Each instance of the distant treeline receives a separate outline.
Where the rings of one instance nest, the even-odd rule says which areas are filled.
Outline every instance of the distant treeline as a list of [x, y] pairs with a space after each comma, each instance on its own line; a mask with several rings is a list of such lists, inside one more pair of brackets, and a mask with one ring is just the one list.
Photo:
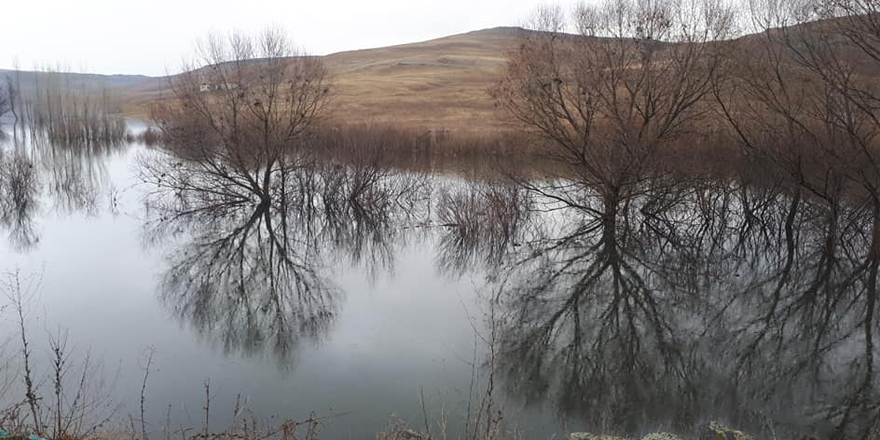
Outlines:
[[[121, 98], [100, 80], [87, 75], [74, 75], [61, 69], [47, 67], [35, 72], [24, 72], [16, 71], [6, 74], [3, 95], [6, 102], [6, 113], [12, 113], [14, 135], [20, 132], [35, 136], [44, 137], [52, 142], [70, 145], [88, 145], [96, 143], [120, 143], [125, 135], [125, 122], [120, 116]], [[0, 106], [0, 116], [5, 112]]]

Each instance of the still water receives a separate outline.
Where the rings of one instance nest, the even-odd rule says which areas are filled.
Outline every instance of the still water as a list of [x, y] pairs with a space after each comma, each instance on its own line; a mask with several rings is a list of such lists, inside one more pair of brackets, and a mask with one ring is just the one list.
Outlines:
[[[825, 438], [867, 438], [880, 414], [876, 378], [877, 211], [856, 196], [818, 197], [773, 179], [751, 184], [735, 177], [651, 179], [628, 185], [559, 182], [550, 178], [516, 186], [503, 179], [469, 178], [453, 173], [408, 171], [369, 164], [330, 163], [293, 170], [271, 203], [253, 199], [188, 169], [187, 164], [136, 142], [105, 148], [76, 149], [8, 139], [3, 145], [5, 164], [34, 180], [13, 202], [2, 202], [0, 268], [39, 282], [29, 306], [29, 328], [38, 358], [47, 355], [46, 336], [64, 328], [78, 357], [87, 352], [102, 363], [100, 386], [111, 397], [122, 425], [137, 412], [147, 358], [152, 355], [145, 395], [149, 430], [160, 431], [164, 425], [202, 427], [206, 382], [210, 384], [210, 428], [217, 431], [229, 425], [237, 401], [264, 419], [331, 416], [322, 428], [323, 438], [372, 438], [399, 418], [418, 428], [444, 420], [452, 437], [463, 434], [491, 394], [491, 411], [504, 413], [503, 425], [527, 438], [549, 438], [576, 430], [635, 436], [660, 430], [691, 436], [709, 421], [720, 421], [764, 438], [788, 438], [816, 433]], [[2, 329], [13, 336], [14, 321], [7, 317]], [[135, 133], [144, 125], [131, 121]]]

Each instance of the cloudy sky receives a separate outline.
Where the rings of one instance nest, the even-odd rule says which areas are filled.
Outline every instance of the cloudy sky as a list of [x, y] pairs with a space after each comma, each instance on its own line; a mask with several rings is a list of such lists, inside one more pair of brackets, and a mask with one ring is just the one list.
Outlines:
[[269, 25], [281, 25], [290, 33], [297, 44], [316, 54], [413, 42], [489, 27], [519, 24], [541, 0], [194, 0], [4, 0], [0, 30], [0, 68], [11, 68], [16, 57], [22, 69], [30, 69], [39, 64], [59, 65], [80, 72], [160, 75], [177, 69], [197, 39], [210, 31], [238, 30], [255, 32]]

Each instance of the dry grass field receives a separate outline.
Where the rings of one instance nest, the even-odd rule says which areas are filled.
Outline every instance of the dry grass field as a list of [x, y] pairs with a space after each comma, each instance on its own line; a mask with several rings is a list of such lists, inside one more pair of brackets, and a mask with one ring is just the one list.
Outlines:
[[[475, 139], [495, 138], [500, 133], [509, 133], [514, 126], [502, 110], [496, 108], [487, 90], [501, 78], [509, 56], [532, 31], [514, 27], [501, 27], [470, 32], [422, 42], [379, 48], [336, 53], [321, 57], [332, 78], [333, 109], [329, 112], [330, 124], [342, 126], [391, 126], [409, 133], [424, 133], [430, 130], [446, 130], [460, 138]], [[116, 88], [124, 98], [123, 114], [130, 117], [148, 118], [151, 103], [170, 97], [167, 78], [144, 78]], [[745, 50], [766, 43], [764, 38], [758, 34], [743, 36], [727, 43], [736, 45]], [[809, 31], [828, 24], [824, 22], [802, 24], [800, 29]], [[860, 71], [861, 75], [876, 76], [880, 72]], [[861, 56], [857, 53], [852, 53], [854, 61]], [[851, 50], [841, 44], [841, 50]]]
[[325, 61], [336, 82], [337, 117], [342, 118], [347, 122], [390, 123], [416, 129], [446, 129], [461, 131], [497, 130], [503, 126], [502, 117], [495, 108], [487, 90], [498, 78], [505, 66], [508, 52], [515, 48], [524, 31], [513, 28], [498, 28], [463, 34], [426, 42], [378, 49], [339, 53], [328, 56]]
[[[392, 125], [406, 130], [423, 131], [444, 129], [459, 133], [486, 135], [504, 130], [505, 125], [503, 113], [496, 110], [487, 90], [498, 78], [505, 66], [508, 52], [515, 48], [527, 31], [517, 28], [493, 28], [417, 43], [380, 48], [336, 53], [322, 57], [333, 79], [333, 122], [348, 124]], [[168, 97], [167, 78], [154, 78], [123, 89], [126, 116], [147, 117], [150, 102]]]

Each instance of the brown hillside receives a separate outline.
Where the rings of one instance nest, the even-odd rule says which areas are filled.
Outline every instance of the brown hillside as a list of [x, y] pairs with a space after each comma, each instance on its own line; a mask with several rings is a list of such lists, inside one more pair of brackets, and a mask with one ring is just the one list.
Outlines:
[[[380, 48], [336, 53], [322, 57], [333, 79], [334, 108], [330, 116], [335, 122], [347, 124], [389, 124], [401, 129], [418, 131], [443, 129], [474, 134], [492, 133], [510, 128], [502, 111], [496, 109], [487, 91], [500, 77], [506, 64], [507, 56], [531, 31], [510, 27], [502, 27], [471, 32], [423, 42]], [[122, 88], [127, 104], [125, 111], [128, 116], [147, 117], [150, 103], [168, 97], [168, 78], [151, 78]], [[857, 66], [866, 65], [856, 70], [865, 75], [877, 75], [873, 64], [862, 63], [865, 56], [844, 41], [834, 41], [841, 53]], [[747, 53], [767, 41], [763, 34], [744, 36], [724, 43]], [[829, 20], [797, 25], [786, 32], [816, 35], [821, 38], [820, 28], [833, 25]]]
[[[347, 123], [391, 123], [402, 128], [421, 130], [445, 128], [458, 131], [477, 132], [495, 131], [504, 128], [503, 117], [495, 109], [487, 91], [504, 69], [508, 52], [514, 48], [527, 31], [517, 28], [497, 28], [456, 35], [424, 42], [373, 49], [337, 53], [322, 57], [334, 81], [334, 104], [332, 119]], [[125, 112], [130, 116], [147, 117], [150, 102], [167, 97], [167, 78], [155, 78], [124, 89], [128, 104]]]
[[514, 48], [523, 31], [513, 28], [500, 28], [468, 33], [420, 43], [377, 49], [338, 53], [326, 57], [325, 62], [336, 81], [337, 99], [337, 117], [350, 122], [389, 122], [410, 127], [426, 129], [448, 128], [457, 129], [497, 129], [502, 125], [487, 91], [504, 69], [508, 52]]

